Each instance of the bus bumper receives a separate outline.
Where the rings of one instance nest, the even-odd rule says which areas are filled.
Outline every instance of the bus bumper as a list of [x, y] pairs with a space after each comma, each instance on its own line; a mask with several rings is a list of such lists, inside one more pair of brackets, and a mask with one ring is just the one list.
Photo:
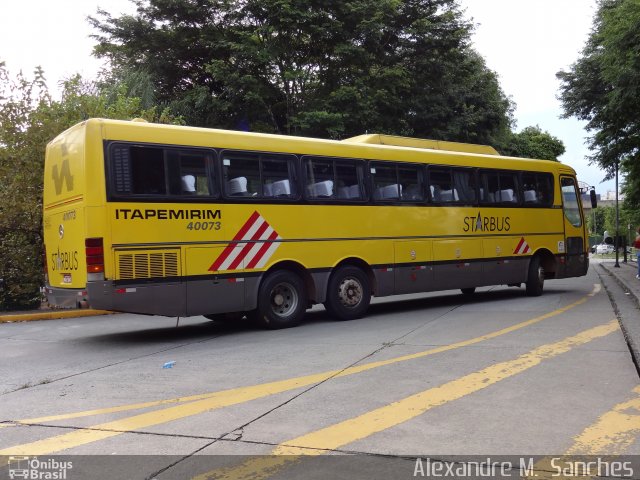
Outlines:
[[88, 297], [87, 290], [83, 289], [72, 289], [52, 287], [46, 284], [45, 289], [45, 294], [49, 305], [60, 308], [84, 308], [88, 307]]

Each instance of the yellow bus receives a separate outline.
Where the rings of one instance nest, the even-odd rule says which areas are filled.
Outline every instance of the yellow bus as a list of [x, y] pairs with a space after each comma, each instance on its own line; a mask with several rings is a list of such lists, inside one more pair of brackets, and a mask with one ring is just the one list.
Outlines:
[[334, 319], [350, 319], [364, 316], [372, 297], [457, 289], [468, 295], [483, 285], [524, 285], [526, 295], [541, 295], [545, 280], [586, 275], [588, 267], [588, 243], [575, 170], [558, 162], [502, 157], [492, 147], [373, 134], [339, 141], [100, 119], [90, 119], [63, 132], [48, 145], [45, 164], [43, 218], [48, 276], [47, 293], [50, 304], [73, 307], [88, 304], [98, 309], [167, 316], [204, 315], [212, 319], [230, 319], [249, 315], [268, 329], [297, 325], [308, 307], [321, 302]]

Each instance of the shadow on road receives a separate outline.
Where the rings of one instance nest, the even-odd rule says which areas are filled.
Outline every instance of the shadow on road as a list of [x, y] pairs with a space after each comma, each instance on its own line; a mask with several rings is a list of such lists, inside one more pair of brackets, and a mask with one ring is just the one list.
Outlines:
[[[135, 323], [139, 329], [84, 337], [79, 340], [83, 343], [102, 345], [111, 343], [118, 344], [165, 344], [172, 345], [203, 342], [221, 337], [251, 334], [270, 335], [280, 335], [287, 330], [266, 331], [257, 327], [245, 318], [239, 321], [221, 322], [207, 320], [203, 317], [193, 317], [182, 321], [188, 323], [177, 326], [153, 327], [153, 321], [158, 322], [157, 317], [148, 317], [150, 321], [141, 328], [141, 323]], [[388, 314], [409, 313], [432, 308], [454, 308], [460, 306], [518, 299], [524, 298], [524, 290], [520, 288], [501, 288], [501, 289], [478, 292], [471, 295], [464, 295], [458, 292], [425, 294], [421, 297], [405, 299], [392, 299], [371, 305], [367, 314], [364, 318], [353, 321], [362, 323], [365, 329], [367, 321], [374, 321], [377, 317]], [[321, 307], [307, 312], [304, 322], [298, 328], [304, 328], [309, 324], [338, 323]], [[545, 292], [545, 297], [555, 297], [566, 292], [561, 288]], [[201, 319], [201, 322], [195, 323], [196, 319]]]

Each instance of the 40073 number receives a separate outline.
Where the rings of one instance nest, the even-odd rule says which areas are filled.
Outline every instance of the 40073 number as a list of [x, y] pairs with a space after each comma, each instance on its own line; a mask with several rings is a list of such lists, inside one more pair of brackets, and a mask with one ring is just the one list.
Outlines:
[[188, 222], [186, 229], [188, 230], [197, 231], [204, 230], [202, 231], [211, 230], [221, 230], [221, 222], [207, 221], [196, 221], [194, 222]]

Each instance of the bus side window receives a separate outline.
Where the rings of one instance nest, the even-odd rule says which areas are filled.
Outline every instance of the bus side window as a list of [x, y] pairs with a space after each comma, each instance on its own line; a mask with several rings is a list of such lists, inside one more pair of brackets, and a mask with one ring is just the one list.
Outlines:
[[429, 168], [429, 184], [432, 189], [433, 194], [432, 195], [434, 202], [443, 203], [454, 203], [459, 201], [459, 195], [452, 182], [451, 169], [447, 168], [437, 168]]
[[541, 194], [539, 190], [535, 173], [524, 172], [521, 177], [522, 181], [523, 197], [525, 205], [530, 206], [535, 205], [539, 205], [541, 198]]
[[491, 171], [482, 171], [479, 176], [480, 189], [479, 187], [480, 195], [480, 201], [484, 204], [493, 204], [497, 202], [495, 192], [500, 190], [499, 176], [497, 172]]
[[364, 197], [363, 193], [364, 177], [364, 169], [361, 161], [346, 159], [335, 159], [335, 184], [337, 187], [338, 197], [350, 200], [362, 200]]
[[385, 163], [371, 163], [371, 172], [373, 184], [373, 197], [374, 201], [390, 201], [399, 200], [401, 191], [401, 187], [398, 182], [396, 165]]
[[476, 180], [475, 173], [472, 169], [452, 168], [453, 188], [458, 202], [465, 204], [476, 204]]
[[328, 159], [309, 158], [305, 159], [306, 177], [305, 182], [306, 196], [311, 199], [326, 199], [334, 197], [334, 176], [333, 161]]
[[167, 195], [167, 190], [163, 149], [154, 147], [149, 147], [131, 146], [130, 151], [131, 185], [131, 191], [127, 193], [146, 195]]
[[213, 195], [211, 191], [207, 166], [210, 162], [210, 155], [204, 152], [200, 152], [196, 150], [178, 149], [167, 149], [166, 152], [169, 175], [170, 193], [175, 195], [194, 196], [208, 196]]
[[553, 203], [554, 197], [553, 193], [554, 189], [553, 175], [548, 173], [541, 173], [536, 175], [537, 190], [539, 197], [539, 202], [541, 206], [546, 207], [551, 207]]
[[496, 197], [496, 201], [504, 203], [519, 203], [519, 190], [516, 172], [512, 173], [500, 173], [499, 179], [500, 181], [500, 185], [499, 190], [494, 193]]
[[291, 158], [283, 157], [265, 157], [261, 159], [261, 164], [263, 183], [263, 193], [264, 197], [291, 198], [297, 196], [296, 185], [295, 165]]
[[305, 196], [311, 200], [364, 200], [364, 173], [363, 162], [358, 160], [314, 157], [306, 157], [304, 161], [306, 174], [305, 181]]
[[261, 192], [260, 175], [259, 160], [257, 156], [251, 155], [233, 154], [235, 155], [224, 155], [222, 160], [223, 170], [223, 180], [225, 195], [233, 197], [253, 197], [258, 196]]
[[398, 167], [398, 177], [401, 188], [401, 200], [411, 202], [423, 202], [425, 198], [424, 195], [424, 186], [423, 171], [420, 167], [409, 165], [405, 166], [403, 165]]

